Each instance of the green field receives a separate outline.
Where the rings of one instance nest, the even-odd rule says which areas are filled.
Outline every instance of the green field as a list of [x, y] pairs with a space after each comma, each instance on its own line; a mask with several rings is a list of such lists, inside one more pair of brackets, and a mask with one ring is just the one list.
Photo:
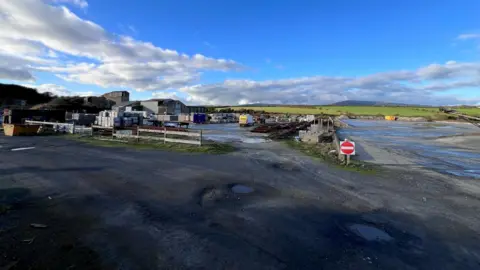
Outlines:
[[480, 117], [480, 108], [461, 108], [457, 109], [457, 111], [467, 115]]
[[[432, 117], [445, 116], [445, 114], [441, 113], [438, 108], [432, 107], [392, 107], [370, 106], [297, 106], [299, 107], [290, 106], [280, 107], [282, 106], [275, 107], [229, 107], [234, 110], [243, 110], [241, 109], [249, 110], [264, 111], [270, 113], [279, 113], [302, 114], [320, 114], [339, 115], [344, 114], [377, 116], [378, 115], [390, 115], [412, 117]], [[469, 108], [467, 109], [458, 109], [458, 111], [471, 115], [480, 115], [480, 108]]]

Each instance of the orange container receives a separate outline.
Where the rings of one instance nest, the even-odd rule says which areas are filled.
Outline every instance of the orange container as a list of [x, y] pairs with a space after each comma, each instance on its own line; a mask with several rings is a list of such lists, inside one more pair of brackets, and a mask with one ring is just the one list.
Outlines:
[[6, 136], [20, 136], [27, 135], [25, 136], [32, 135], [36, 135], [40, 125], [31, 125], [11, 124], [3, 124], [5, 137]]

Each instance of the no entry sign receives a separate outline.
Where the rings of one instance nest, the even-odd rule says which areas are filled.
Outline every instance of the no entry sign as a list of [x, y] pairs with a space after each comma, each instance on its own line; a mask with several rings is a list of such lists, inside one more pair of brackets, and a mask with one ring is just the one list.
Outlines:
[[340, 150], [341, 154], [346, 155], [355, 155], [355, 143], [347, 140], [346, 138], [345, 140], [340, 143]]

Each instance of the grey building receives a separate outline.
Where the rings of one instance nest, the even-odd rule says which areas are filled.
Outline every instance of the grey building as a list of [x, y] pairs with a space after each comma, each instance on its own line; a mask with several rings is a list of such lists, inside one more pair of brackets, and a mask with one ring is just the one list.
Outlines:
[[202, 106], [187, 106], [189, 111], [189, 113], [206, 113], [207, 110], [206, 107]]
[[141, 105], [143, 106], [145, 111], [156, 114], [165, 115], [163, 114], [172, 115], [176, 115], [189, 113], [189, 110], [187, 106], [181, 102], [177, 100], [169, 99], [149, 99], [151, 100], [141, 101]]
[[116, 103], [116, 104], [129, 101], [129, 92], [127, 91], [114, 91], [112, 92], [106, 93], [103, 95], [102, 96], [109, 100], [110, 100]]
[[127, 107], [131, 107], [133, 111], [143, 111], [144, 109], [145, 108], [141, 105], [141, 101], [128, 101], [126, 102], [116, 103], [113, 107], [112, 105], [112, 110], [117, 111], [121, 110], [122, 108], [123, 110]]

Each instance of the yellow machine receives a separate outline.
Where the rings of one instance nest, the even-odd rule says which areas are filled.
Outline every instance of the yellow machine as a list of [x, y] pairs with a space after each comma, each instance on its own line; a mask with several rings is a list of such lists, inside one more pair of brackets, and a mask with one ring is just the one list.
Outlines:
[[239, 116], [239, 124], [241, 127], [252, 126], [254, 125], [254, 120], [252, 115], [247, 114], [243, 114]]
[[396, 121], [397, 117], [395, 116], [385, 116], [385, 120], [390, 121]]

